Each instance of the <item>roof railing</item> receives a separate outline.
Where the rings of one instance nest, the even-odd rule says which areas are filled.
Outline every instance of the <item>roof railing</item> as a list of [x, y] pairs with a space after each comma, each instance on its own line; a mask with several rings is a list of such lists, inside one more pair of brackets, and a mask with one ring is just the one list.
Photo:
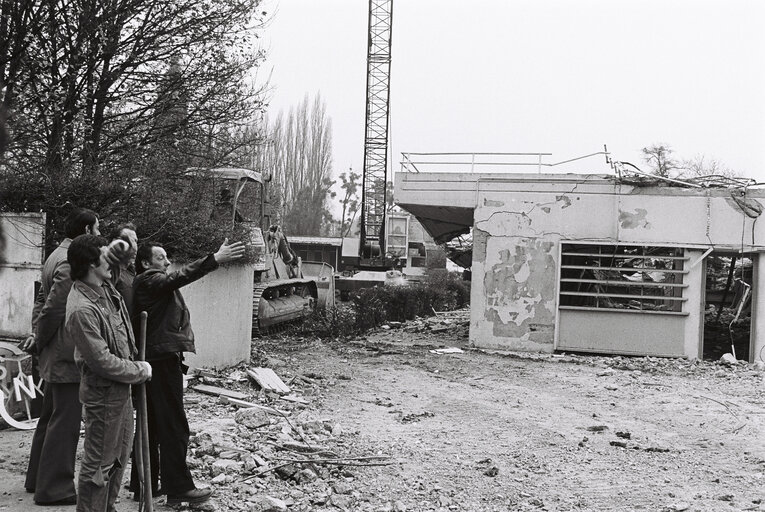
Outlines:
[[[537, 172], [541, 174], [544, 167], [552, 167], [600, 155], [609, 155], [605, 150], [554, 163], [543, 162], [544, 157], [552, 156], [552, 153], [538, 152], [438, 152], [419, 153], [409, 152], [402, 153], [401, 168], [402, 172], [449, 172], [448, 169], [453, 166], [461, 166], [459, 172], [466, 172], [464, 168], [468, 167], [471, 174], [479, 167], [481, 172], [491, 172], [492, 168], [505, 172], [507, 167], [536, 167]], [[438, 171], [433, 171], [434, 167]]]

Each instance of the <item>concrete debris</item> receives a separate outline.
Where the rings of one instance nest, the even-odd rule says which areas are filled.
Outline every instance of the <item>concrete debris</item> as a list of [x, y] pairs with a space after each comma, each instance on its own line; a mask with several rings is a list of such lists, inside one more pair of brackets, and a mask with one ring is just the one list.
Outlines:
[[484, 475], [490, 477], [496, 477], [499, 473], [499, 469], [496, 465], [492, 465], [483, 472]]
[[720, 360], [723, 364], [730, 365], [734, 365], [738, 363], [737, 358], [730, 353], [726, 353], [721, 356]]
[[288, 509], [286, 502], [282, 500], [268, 496], [261, 496], [248, 501], [249, 509], [248, 507], [248, 512], [286, 512]]
[[235, 415], [235, 419], [237, 423], [251, 429], [255, 429], [270, 424], [270, 418], [267, 412], [259, 408], [250, 407], [252, 408], [243, 408], [238, 410]]

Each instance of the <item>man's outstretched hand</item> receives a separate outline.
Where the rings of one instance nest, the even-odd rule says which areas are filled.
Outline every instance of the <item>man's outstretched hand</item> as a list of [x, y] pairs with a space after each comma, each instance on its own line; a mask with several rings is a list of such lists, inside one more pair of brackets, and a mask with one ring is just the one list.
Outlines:
[[245, 253], [245, 246], [243, 242], [237, 242], [230, 244], [228, 243], [228, 239], [226, 238], [220, 248], [213, 256], [218, 264], [222, 264], [242, 258]]

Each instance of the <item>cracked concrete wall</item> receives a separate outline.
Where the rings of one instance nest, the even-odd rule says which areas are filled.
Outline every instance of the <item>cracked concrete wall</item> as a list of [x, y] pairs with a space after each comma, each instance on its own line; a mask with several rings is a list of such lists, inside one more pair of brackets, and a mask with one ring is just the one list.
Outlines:
[[43, 256], [43, 248], [45, 228], [45, 213], [0, 213], [0, 219], [7, 244], [6, 257], [7, 263], [0, 264], [0, 337], [22, 338], [30, 333], [35, 294], [35, 281], [40, 281]]
[[[763, 198], [747, 198], [745, 204], [731, 198], [729, 191], [692, 191], [672, 189], [641, 188], [613, 185], [584, 189], [580, 183], [526, 183], [527, 190], [522, 189], [523, 184], [512, 184], [513, 190], [482, 190], [476, 196], [478, 202], [474, 217], [473, 288], [471, 294], [472, 305], [470, 338], [474, 345], [487, 348], [552, 352], [554, 348], [557, 295], [557, 272], [560, 241], [582, 240], [609, 243], [633, 243], [650, 245], [677, 244], [701, 246], [714, 244], [716, 248], [740, 249], [743, 234], [746, 250], [760, 250], [765, 242], [765, 225], [748, 216], [762, 210]], [[701, 291], [697, 282], [691, 294]]]

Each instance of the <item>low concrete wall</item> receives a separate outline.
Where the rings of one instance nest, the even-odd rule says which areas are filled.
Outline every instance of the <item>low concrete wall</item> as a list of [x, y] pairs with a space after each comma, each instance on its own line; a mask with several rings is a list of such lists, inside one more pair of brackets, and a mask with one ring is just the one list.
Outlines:
[[6, 263], [0, 265], [0, 337], [11, 338], [22, 338], [31, 332], [31, 323], [34, 301], [35, 281], [40, 281], [43, 255], [43, 244], [45, 228], [45, 213], [1, 213], [0, 220], [6, 240]]
[[201, 279], [183, 288], [182, 292], [190, 312], [192, 328], [195, 334], [196, 354], [186, 354], [186, 364], [193, 368], [206, 367], [220, 368], [237, 364], [244, 361], [249, 362], [250, 357], [252, 318], [252, 301], [254, 266], [249, 265], [232, 265], [220, 268]]

